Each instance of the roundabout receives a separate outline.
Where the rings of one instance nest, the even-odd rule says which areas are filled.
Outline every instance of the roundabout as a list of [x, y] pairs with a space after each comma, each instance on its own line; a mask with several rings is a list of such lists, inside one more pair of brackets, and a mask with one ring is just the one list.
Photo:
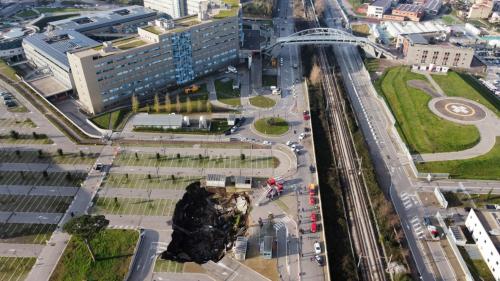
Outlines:
[[438, 115], [446, 119], [460, 123], [465, 122], [475, 122], [483, 120], [486, 116], [486, 111], [481, 108], [478, 104], [469, 100], [456, 98], [450, 98], [446, 97], [448, 98], [433, 99], [429, 105], [432, 111]]

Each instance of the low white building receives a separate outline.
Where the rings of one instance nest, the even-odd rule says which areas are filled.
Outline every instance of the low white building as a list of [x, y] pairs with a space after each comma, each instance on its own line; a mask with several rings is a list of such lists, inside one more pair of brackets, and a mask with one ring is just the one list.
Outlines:
[[500, 216], [500, 211], [482, 211], [471, 209], [467, 217], [465, 224], [468, 229], [472, 234], [474, 240], [483, 259], [486, 263], [492, 274], [496, 280], [500, 280], [500, 255], [497, 247], [500, 247], [500, 226], [499, 222]]
[[367, 16], [381, 19], [383, 16], [391, 6], [392, 1], [390, 0], [376, 0], [376, 1], [369, 5], [367, 9]]
[[250, 177], [240, 176], [236, 176], [235, 179], [235, 186], [236, 188], [240, 188], [251, 189], [252, 185], [252, 178]]
[[226, 185], [226, 177], [225, 175], [217, 174], [207, 174], [206, 179], [206, 186], [209, 187], [220, 187], [224, 188]]
[[132, 124], [134, 128], [148, 127], [149, 128], [174, 129], [178, 129], [182, 127], [183, 123], [183, 116], [176, 114], [151, 114], [144, 113], [138, 114], [133, 118]]

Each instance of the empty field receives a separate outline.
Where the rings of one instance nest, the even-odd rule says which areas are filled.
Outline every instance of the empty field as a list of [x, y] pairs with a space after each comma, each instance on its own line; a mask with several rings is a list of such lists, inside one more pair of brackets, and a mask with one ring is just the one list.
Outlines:
[[[0, 185], [22, 185], [45, 186], [68, 186], [75, 187], [80, 186], [81, 182], [86, 178], [86, 174], [81, 172], [52, 172], [47, 173], [46, 178], [42, 172], [11, 171], [0, 171]], [[68, 173], [70, 173], [71, 176], [68, 176]]]
[[5, 163], [46, 163], [69, 164], [93, 164], [96, 160], [98, 156], [97, 154], [84, 154], [82, 158], [79, 153], [64, 153], [62, 156], [56, 153], [42, 152], [42, 156], [40, 156], [38, 151], [23, 151], [19, 150], [17, 151], [0, 151], [0, 162]]
[[172, 180], [171, 176], [167, 175], [152, 175], [150, 180], [147, 175], [143, 174], [125, 174], [109, 173], [104, 180], [102, 184], [103, 187], [129, 188], [144, 189], [165, 189], [184, 190], [186, 186], [193, 182], [198, 181], [203, 178], [199, 177], [188, 177], [176, 178]]
[[53, 281], [66, 280], [94, 280], [105, 281], [124, 280], [129, 268], [130, 264], [139, 235], [138, 231], [126, 230], [105, 230], [94, 239], [90, 243], [95, 254], [96, 262], [92, 261], [89, 251], [83, 242], [74, 236], [70, 240], [53, 273], [49, 280]]
[[113, 164], [120, 166], [168, 167], [189, 168], [269, 168], [278, 166], [278, 159], [271, 157], [266, 157], [246, 155], [245, 160], [241, 160], [240, 156], [229, 156], [225, 157], [215, 156], [208, 156], [190, 155], [180, 155], [179, 159], [176, 154], [169, 154], [165, 155], [161, 154], [158, 160], [154, 154], [145, 154], [141, 153], [136, 156], [132, 153], [120, 153]]
[[58, 213], [64, 213], [74, 197], [64, 196], [40, 196], [18, 195], [0, 195], [0, 211], [7, 212], [35, 212]]
[[0, 280], [5, 281], [19, 281], [24, 280], [35, 263], [37, 258], [31, 257], [0, 257]]
[[408, 67], [395, 67], [388, 70], [377, 82], [376, 86], [380, 94], [384, 96], [387, 103], [394, 115], [397, 121], [396, 125], [401, 136], [404, 139], [412, 153], [429, 153], [444, 152], [464, 150], [473, 146], [478, 142], [480, 137], [477, 128], [471, 125], [469, 126], [461, 125], [448, 121], [442, 119], [436, 115], [428, 108], [428, 104], [431, 99], [430, 95], [423, 91], [409, 86], [407, 82], [411, 80], [418, 80], [427, 81], [424, 75], [412, 73]]
[[165, 199], [130, 198], [103, 197], [99, 197], [93, 208], [93, 212], [99, 214], [133, 215], [158, 216], [172, 216], [176, 202], [175, 200]]
[[500, 137], [497, 137], [495, 146], [488, 153], [481, 156], [463, 160], [445, 161], [441, 161], [422, 163], [417, 164], [417, 168], [420, 172], [445, 173], [449, 173], [451, 178], [460, 178], [475, 179], [488, 180], [486, 179], [495, 180], [500, 180]]
[[56, 228], [56, 224], [33, 224], [11, 223], [0, 223], [0, 243], [12, 243], [35, 244], [44, 244], [50, 237], [52, 233]]

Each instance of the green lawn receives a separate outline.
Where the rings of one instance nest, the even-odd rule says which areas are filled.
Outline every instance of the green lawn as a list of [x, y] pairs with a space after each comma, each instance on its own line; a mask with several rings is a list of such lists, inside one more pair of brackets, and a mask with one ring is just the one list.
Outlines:
[[446, 75], [432, 75], [433, 79], [439, 84], [447, 96], [453, 96], [466, 98], [478, 102], [494, 112], [498, 116], [500, 116], [500, 100], [495, 97], [487, 88], [477, 82], [471, 75], [454, 72], [450, 72]]
[[19, 79], [15, 76], [16, 72], [11, 66], [7, 65], [7, 64], [4, 60], [0, 59], [0, 73], [4, 75], [8, 78], [13, 81], [19, 81]]
[[440, 19], [447, 25], [449, 25], [458, 24], [462, 22], [457, 18], [451, 15], [445, 15]]
[[365, 58], [364, 61], [365, 66], [368, 72], [374, 72], [378, 71], [379, 67], [379, 61], [378, 59], [370, 58]]
[[352, 30], [353, 34], [357, 36], [366, 37], [369, 35], [370, 35], [370, 28], [368, 24], [354, 24], [356, 25], [352, 25]]
[[34, 17], [38, 16], [38, 13], [37, 13], [31, 9], [26, 9], [22, 11], [15, 14], [15, 16], [21, 17], [24, 18]]
[[283, 119], [278, 117], [271, 117], [267, 118], [264, 118], [257, 120], [254, 124], [255, 129], [261, 133], [269, 135], [281, 135], [287, 132], [289, 128], [289, 126], [287, 122]]
[[232, 85], [233, 85], [233, 81], [231, 80], [224, 82], [220, 80], [216, 80], [215, 83], [215, 88], [217, 96], [217, 98], [219, 101], [228, 105], [235, 106], [240, 106], [241, 104], [240, 95], [240, 91], [239, 89], [233, 90]]
[[61, 7], [57, 8], [34, 8], [37, 10], [41, 13], [57, 13], [76, 12], [81, 11], [84, 9], [74, 8], [68, 8]]
[[93, 122], [99, 127], [105, 129], [117, 129], [121, 124], [124, 119], [125, 119], [126, 115], [130, 113], [130, 109], [126, 108], [128, 109], [121, 109], [110, 112], [105, 113], [101, 115], [96, 116], [90, 119]]
[[96, 256], [96, 261], [93, 262], [86, 246], [79, 238], [72, 237], [67, 246], [57, 266], [49, 280], [53, 281], [72, 280], [93, 280], [108, 281], [123, 280], [127, 273], [139, 235], [137, 231], [129, 230], [105, 230], [94, 239], [91, 244]]
[[0, 280], [23, 280], [26, 278], [36, 261], [36, 257], [0, 257]]
[[262, 75], [262, 86], [264, 87], [277, 86], [277, 76], [275, 75]]
[[258, 107], [265, 108], [269, 108], [273, 107], [276, 103], [275, 100], [272, 99], [264, 96], [256, 96], [249, 99], [251, 105]]
[[420, 172], [449, 173], [452, 178], [482, 179], [487, 179], [500, 180], [500, 137], [498, 137], [494, 147], [491, 151], [484, 155], [470, 159], [462, 160], [446, 161], [430, 162], [417, 164], [417, 168]]
[[464, 150], [473, 146], [478, 142], [480, 138], [479, 133], [476, 127], [472, 126], [459, 125], [450, 121], [443, 120], [429, 110], [428, 103], [431, 99], [431, 96], [421, 90], [407, 86], [407, 81], [412, 80], [420, 80], [427, 81], [423, 75], [412, 73], [408, 67], [396, 67], [390, 69], [377, 81], [376, 86], [380, 94], [384, 96], [397, 121], [397, 128], [402, 137], [406, 142], [409, 148], [412, 153], [427, 153], [444, 152]]

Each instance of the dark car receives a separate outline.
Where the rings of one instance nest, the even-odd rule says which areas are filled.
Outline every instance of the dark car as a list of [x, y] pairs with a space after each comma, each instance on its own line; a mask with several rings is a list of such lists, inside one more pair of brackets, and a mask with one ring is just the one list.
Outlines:
[[230, 135], [231, 135], [231, 131], [230, 130], [226, 130], [224, 133], [224, 135], [227, 135], [225, 136]]
[[17, 106], [17, 103], [11, 100], [7, 101], [6, 100], [5, 104], [8, 108], [12, 108]]
[[319, 255], [315, 255], [314, 259], [319, 266], [323, 266], [324, 265], [324, 261], [323, 257]]
[[316, 170], [314, 166], [312, 165], [310, 165], [309, 169], [311, 173], [315, 173]]
[[97, 163], [95, 167], [95, 170], [100, 171], [103, 169], [103, 164], [101, 163]]

